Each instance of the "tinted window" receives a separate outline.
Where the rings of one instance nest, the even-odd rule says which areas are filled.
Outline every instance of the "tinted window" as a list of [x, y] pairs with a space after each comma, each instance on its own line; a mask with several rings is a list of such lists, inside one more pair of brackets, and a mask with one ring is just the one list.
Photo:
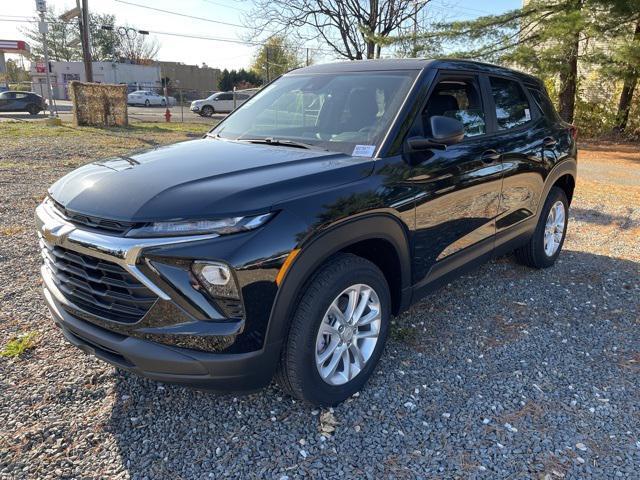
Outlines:
[[547, 95], [539, 90], [535, 89], [528, 89], [531, 95], [546, 118], [555, 119], [558, 119], [555, 109]]
[[531, 120], [531, 112], [529, 103], [525, 94], [518, 82], [501, 78], [490, 78], [491, 88], [496, 110], [497, 124], [499, 130], [504, 130], [514, 128], [524, 124]]
[[471, 137], [486, 134], [486, 126], [480, 90], [476, 77], [467, 79], [445, 80], [438, 83], [430, 97], [423, 113], [423, 121], [426, 131], [426, 135], [430, 136], [430, 116], [445, 116], [457, 119], [464, 125], [465, 137]]
[[25, 93], [16, 93], [15, 96], [16, 99], [23, 99], [28, 97], [29, 95]]
[[232, 100], [233, 98], [233, 94], [231, 93], [225, 93], [217, 96], [217, 99], [220, 100]]

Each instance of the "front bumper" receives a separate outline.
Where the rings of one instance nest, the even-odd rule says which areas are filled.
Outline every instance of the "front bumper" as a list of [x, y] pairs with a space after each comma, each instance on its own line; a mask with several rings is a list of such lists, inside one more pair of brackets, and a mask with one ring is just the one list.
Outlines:
[[[292, 240], [282, 236], [283, 225], [289, 225], [296, 219], [281, 213], [259, 233], [253, 231], [229, 236], [205, 235], [186, 237], [137, 239], [105, 234], [94, 229], [78, 226], [45, 202], [36, 209], [36, 225], [43, 249], [64, 249], [75, 255], [116, 264], [157, 296], [157, 300], [141, 318], [127, 323], [88, 309], [70, 295], [45, 258], [42, 273], [45, 298], [56, 322], [72, 344], [110, 363], [154, 379], [204, 388], [228, 390], [252, 390], [268, 383], [277, 366], [283, 337], [268, 338], [267, 330], [277, 290], [275, 279]], [[236, 316], [228, 314], [230, 307], [207, 298], [190, 284], [190, 266], [194, 259], [227, 263], [235, 273], [242, 297], [251, 301], [244, 302], [244, 315]]]
[[68, 341], [83, 351], [115, 366], [154, 380], [185, 385], [198, 388], [226, 391], [251, 391], [267, 386], [270, 382], [277, 364], [281, 345], [279, 343], [266, 345], [263, 349], [254, 352], [234, 354], [223, 353], [217, 354], [163, 345], [150, 341], [126, 336], [100, 328], [74, 316], [67, 312], [46, 287], [44, 293], [46, 301], [55, 321]]

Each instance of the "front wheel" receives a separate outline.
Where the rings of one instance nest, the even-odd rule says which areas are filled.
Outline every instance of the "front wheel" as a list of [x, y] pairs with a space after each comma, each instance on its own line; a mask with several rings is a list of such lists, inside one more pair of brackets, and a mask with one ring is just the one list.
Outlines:
[[145, 107], [149, 107], [150, 106], [150, 102], [147, 98], [144, 103]]
[[340, 403], [362, 388], [374, 370], [382, 353], [387, 336], [391, 306], [389, 288], [384, 276], [377, 266], [365, 259], [349, 254], [341, 254], [334, 257], [321, 268], [308, 285], [293, 316], [291, 328], [283, 350], [280, 366], [276, 378], [281, 387], [293, 396], [317, 406], [331, 406]]
[[213, 107], [209, 106], [210, 105], [206, 105], [204, 106], [203, 106], [201, 111], [201, 115], [206, 117], [210, 117], [213, 115], [214, 111]]
[[516, 257], [520, 263], [535, 268], [548, 268], [554, 264], [561, 251], [566, 235], [568, 220], [568, 212], [569, 206], [565, 191], [558, 187], [552, 187], [545, 202], [537, 225], [533, 235], [527, 244], [516, 250]]

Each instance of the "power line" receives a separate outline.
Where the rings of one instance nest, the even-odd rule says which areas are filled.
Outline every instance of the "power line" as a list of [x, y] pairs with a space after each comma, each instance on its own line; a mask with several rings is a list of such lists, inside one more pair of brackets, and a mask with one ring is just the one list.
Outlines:
[[215, 2], [211, 0], [201, 0], [204, 2], [209, 4], [231, 9], [238, 11], [242, 13], [247, 13], [248, 11], [247, 10], [236, 7], [230, 5], [226, 5], [221, 3]]
[[251, 28], [244, 25], [229, 22], [225, 22], [202, 17], [185, 14], [173, 11], [166, 10], [135, 3], [122, 0], [113, 0], [119, 3], [125, 4], [142, 8], [163, 13], [197, 20], [230, 26], [241, 28]]

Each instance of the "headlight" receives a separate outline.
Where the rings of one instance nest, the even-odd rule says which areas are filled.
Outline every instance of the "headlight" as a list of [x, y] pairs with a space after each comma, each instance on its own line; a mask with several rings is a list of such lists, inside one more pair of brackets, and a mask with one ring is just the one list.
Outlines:
[[273, 212], [255, 216], [235, 217], [213, 220], [199, 220], [159, 222], [152, 223], [130, 230], [127, 236], [137, 238], [167, 236], [179, 236], [209, 234], [228, 234], [252, 230], [265, 224], [272, 216], [273, 216]]

